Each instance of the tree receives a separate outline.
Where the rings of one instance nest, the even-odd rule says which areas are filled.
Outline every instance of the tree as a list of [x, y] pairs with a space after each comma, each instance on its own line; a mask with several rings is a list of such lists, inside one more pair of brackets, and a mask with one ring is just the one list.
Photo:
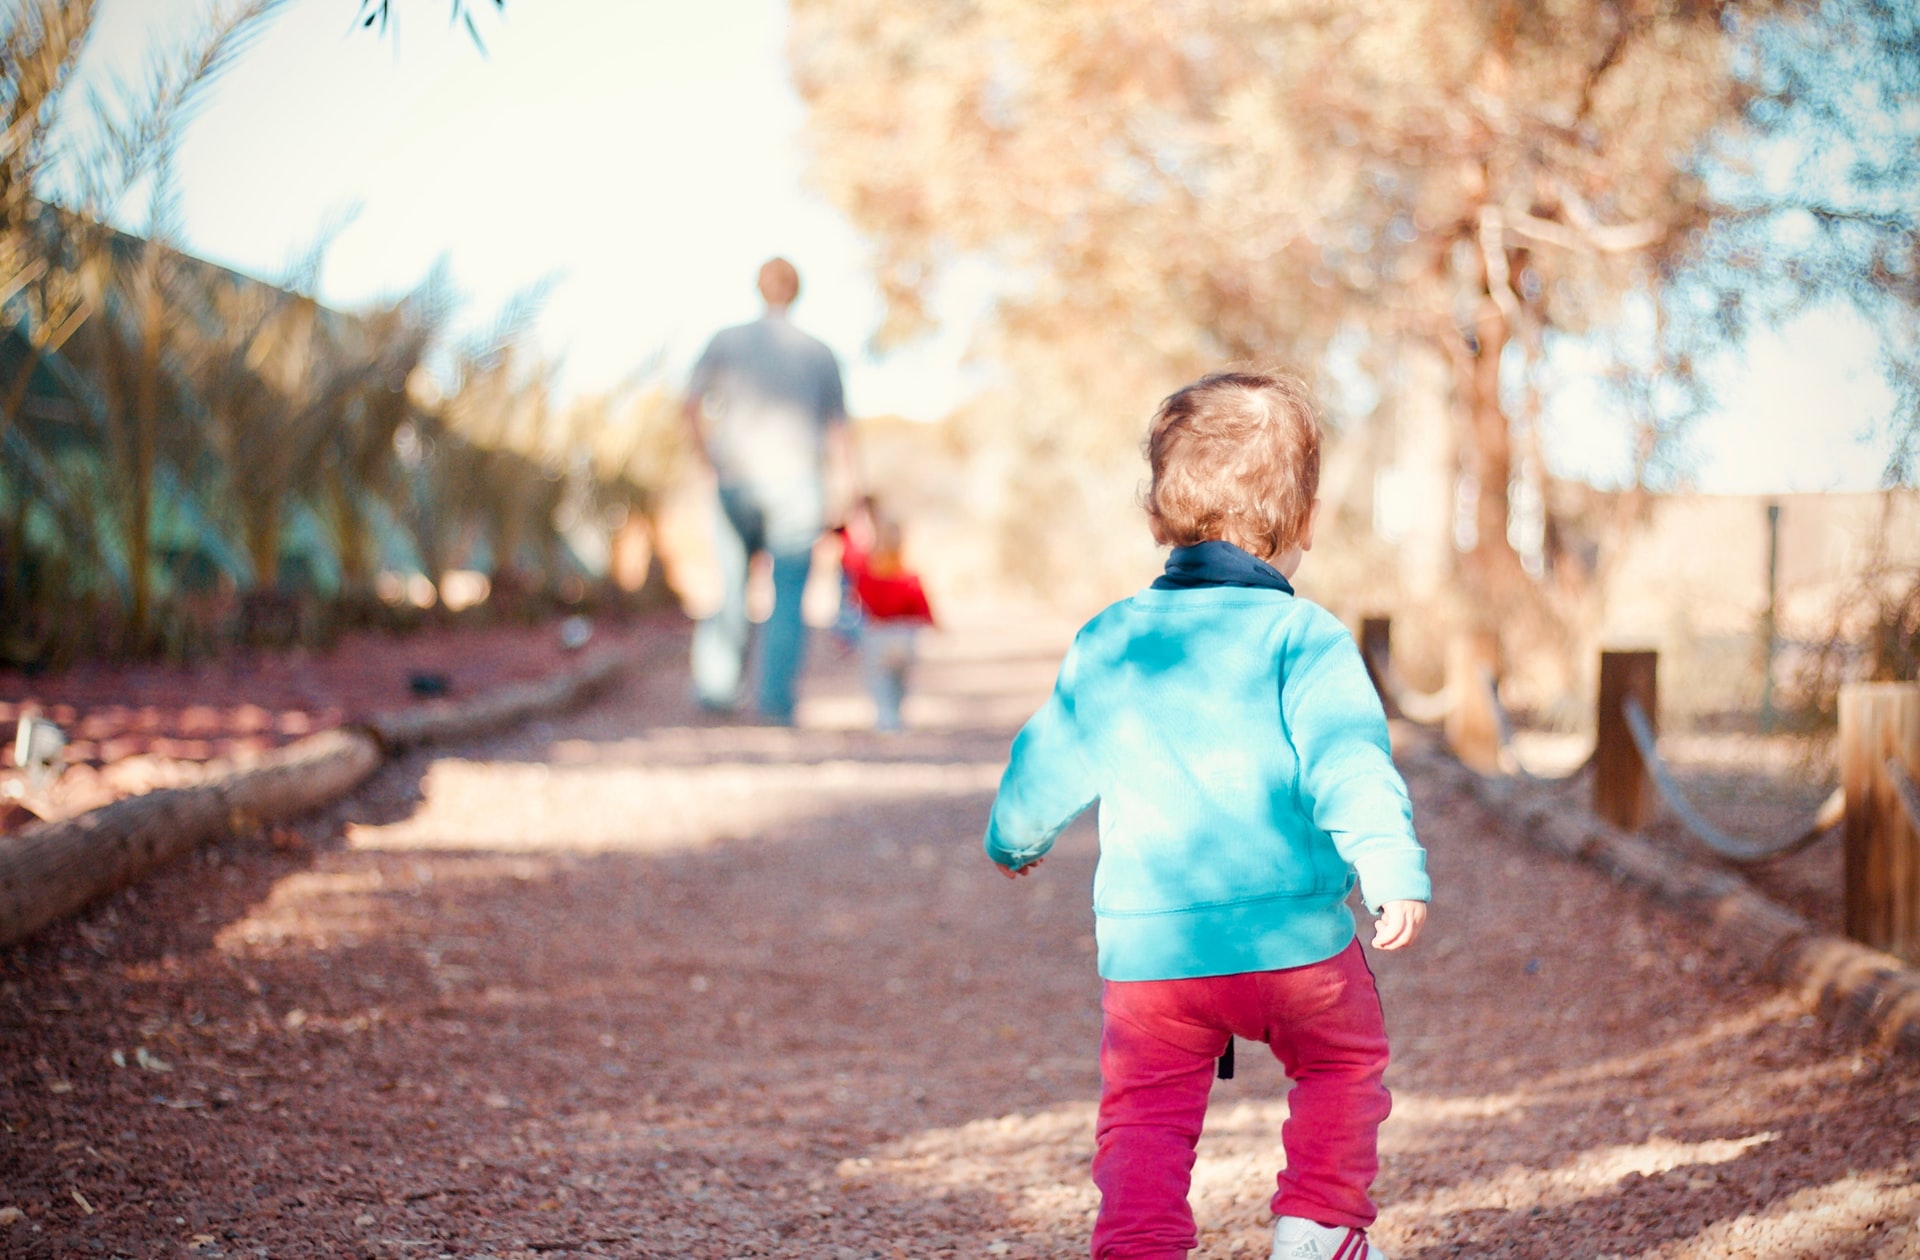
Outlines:
[[1913, 104], [1920, 81], [1920, 10], [1896, 0], [1819, 0], [1796, 11], [1797, 21], [1753, 24], [1741, 31], [1740, 72], [1752, 90], [1737, 128], [1726, 130], [1703, 158], [1702, 173], [1716, 192], [1715, 213], [1700, 248], [1668, 285], [1676, 351], [1739, 336], [1756, 321], [1779, 322], [1815, 306], [1852, 306], [1879, 335], [1882, 367], [1897, 396], [1889, 421], [1886, 485], [1913, 485], [1920, 476], [1920, 112]]
[[66, 4], [43, 0], [39, 4], [11, 6], [0, 18], [0, 132], [0, 310], [7, 311], [6, 328], [13, 332], [30, 319], [23, 338], [27, 351], [12, 379], [0, 383], [0, 435], [4, 435], [26, 394], [34, 363], [49, 347], [68, 336], [82, 308], [75, 283], [47, 260], [48, 245], [42, 220], [40, 184], [51, 154], [53, 128], [64, 92], [91, 26], [93, 5], [89, 2]]
[[[1797, 23], [1764, 25], [1747, 32], [1743, 72], [1756, 89], [1744, 112], [1744, 126], [1715, 145], [1705, 164], [1723, 204], [1698, 256], [1672, 283], [1674, 341], [1681, 346], [1731, 337], [1757, 322], [1779, 322], [1813, 308], [1852, 308], [1878, 335], [1883, 371], [1893, 387], [1894, 406], [1881, 435], [1889, 455], [1881, 479], [1888, 489], [1920, 485], [1920, 110], [1913, 105], [1920, 80], [1920, 9], [1890, 0], [1822, 0]], [[1900, 529], [1898, 503], [1890, 493], [1883, 503], [1877, 540], [1852, 566], [1825, 626], [1797, 628], [1796, 637], [1811, 643], [1790, 684], [1792, 718], [1810, 731], [1831, 732], [1841, 687], [1850, 682], [1912, 680], [1920, 663], [1920, 571], [1888, 559]]]
[[[1516, 488], [1551, 508], [1537, 451], [1538, 371], [1553, 340], [1616, 324], [1626, 303], [1654, 304], [1722, 212], [1697, 160], [1707, 139], [1738, 120], [1757, 91], [1742, 62], [1744, 33], [1794, 12], [1764, 0], [1417, 0], [1158, 3], [1079, 0], [1039, 7], [1012, 0], [934, 0], [911, 7], [866, 0], [796, 0], [791, 56], [808, 115], [816, 178], [873, 240], [896, 337], [921, 325], [942, 272], [960, 259], [985, 257], [1015, 281], [1000, 317], [1002, 336], [1097, 381], [1103, 357], [1170, 385], [1222, 360], [1277, 357], [1306, 365], [1390, 363], [1429, 353], [1446, 365], [1448, 431], [1459, 452], [1462, 607], [1524, 642], [1565, 648], [1590, 586], [1547, 520], [1545, 568], [1533, 573], [1509, 537]], [[1658, 342], [1639, 358], [1650, 374], [1684, 384], [1690, 365]], [[1670, 427], [1651, 406], [1632, 416], [1644, 465]], [[1137, 440], [1137, 404], [1103, 435], [1078, 438], [1114, 447]]]
[[[0, 281], [0, 332], [18, 351], [0, 385], [0, 437], [38, 497], [59, 512], [70, 540], [122, 589], [134, 641], [145, 636], [151, 605], [150, 550], [155, 479], [161, 468], [162, 401], [178, 393], [167, 374], [170, 301], [177, 256], [170, 248], [170, 156], [201, 91], [233, 60], [285, 0], [243, 0], [220, 7], [180, 45], [153, 58], [143, 82], [91, 98], [87, 126], [61, 125], [72, 72], [92, 30], [93, 1], [19, 0], [0, 12]], [[44, 371], [60, 375], [106, 454], [112, 489], [96, 511], [82, 508], [85, 492], [63, 475], [61, 462], [23, 431], [21, 413], [32, 381]], [[152, 209], [144, 242], [126, 238], [109, 224], [121, 202], [143, 176], [151, 179]], [[21, 495], [5, 551], [17, 557], [24, 549], [27, 496]], [[95, 522], [116, 522], [104, 532]]]
[[420, 421], [420, 411], [410, 385], [428, 352], [442, 334], [451, 306], [444, 274], [437, 271], [411, 295], [362, 315], [343, 329], [362, 367], [343, 394], [343, 408], [328, 432], [319, 470], [323, 513], [332, 530], [342, 577], [342, 595], [350, 602], [365, 604], [373, 592], [377, 554], [371, 523], [378, 504], [397, 497], [396, 440], [404, 427]]

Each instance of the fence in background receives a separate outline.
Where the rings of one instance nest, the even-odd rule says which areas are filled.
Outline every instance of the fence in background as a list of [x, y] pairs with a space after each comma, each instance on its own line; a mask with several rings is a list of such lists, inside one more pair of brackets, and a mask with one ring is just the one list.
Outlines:
[[[1711, 823], [1687, 798], [1657, 748], [1657, 654], [1651, 651], [1602, 651], [1592, 756], [1569, 779], [1592, 770], [1591, 809], [1598, 818], [1629, 833], [1644, 830], [1661, 800], [1697, 842], [1721, 860], [1749, 865], [1797, 853], [1842, 826], [1844, 854], [1844, 929], [1852, 939], [1913, 964], [1920, 963], [1920, 787], [1920, 683], [1849, 684], [1840, 694], [1838, 754], [1841, 784], [1808, 825], [1775, 838], [1753, 839], [1729, 835]], [[1524, 769], [1513, 749], [1512, 724], [1499, 700], [1497, 638], [1488, 634], [1462, 634], [1447, 644], [1445, 685], [1439, 693], [1421, 694], [1406, 689], [1392, 666], [1390, 618], [1364, 618], [1359, 638], [1367, 666], [1389, 712], [1426, 725], [1439, 725], [1453, 754], [1478, 773], [1539, 780]]]

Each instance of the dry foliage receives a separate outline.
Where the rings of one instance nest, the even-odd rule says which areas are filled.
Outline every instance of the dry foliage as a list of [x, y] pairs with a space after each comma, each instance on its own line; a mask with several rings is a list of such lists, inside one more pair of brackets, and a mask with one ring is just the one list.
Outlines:
[[[1555, 339], [1631, 326], [1622, 316], [1656, 306], [1730, 213], [1703, 181], [1701, 151], [1742, 128], [1755, 97], [1785, 90], [1755, 73], [1752, 31], [1789, 28], [1810, 6], [1725, 0], [1420, 0], [1416, 3], [1226, 2], [943, 0], [905, 7], [871, 0], [797, 0], [790, 56], [807, 105], [816, 178], [874, 240], [894, 337], [909, 337], [932, 320], [940, 279], [958, 265], [984, 263], [1004, 279], [994, 346], [1014, 385], [974, 425], [1025, 485], [1008, 496], [1030, 557], [1033, 534], [1062, 542], [1051, 563], [1086, 564], [1076, 520], [1094, 498], [1116, 503], [1131, 487], [1140, 422], [1160, 393], [1223, 361], [1281, 359], [1321, 373], [1330, 396], [1357, 377], [1378, 397], [1335, 419], [1419, 413], [1437, 416], [1458, 456], [1463, 616], [1494, 622], [1520, 644], [1569, 646], [1575, 626], [1592, 622], [1590, 561], [1563, 548], [1539, 443], [1541, 370]], [[1621, 348], [1621, 423], [1633, 430], [1638, 475], [1657, 472], [1694, 393], [1689, 349], [1656, 319], [1646, 343]], [[1518, 496], [1546, 514], [1526, 557], [1514, 543]]]
[[1790, 727], [1809, 738], [1809, 760], [1823, 757], [1837, 728], [1840, 690], [1847, 684], [1861, 682], [1911, 682], [1920, 678], [1920, 569], [1890, 561], [1888, 532], [1894, 515], [1891, 495], [1868, 561], [1837, 603], [1823, 635], [1793, 656], [1786, 715]]

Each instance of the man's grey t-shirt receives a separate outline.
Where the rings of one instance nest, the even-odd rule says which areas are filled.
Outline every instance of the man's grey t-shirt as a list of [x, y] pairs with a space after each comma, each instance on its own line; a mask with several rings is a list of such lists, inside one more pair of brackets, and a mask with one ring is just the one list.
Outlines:
[[707, 454], [722, 484], [771, 486], [801, 480], [817, 483], [822, 475], [827, 427], [845, 419], [842, 380], [838, 363], [830, 349], [780, 316], [768, 315], [751, 323], [727, 328], [715, 335], [693, 369], [688, 394], [699, 400]]

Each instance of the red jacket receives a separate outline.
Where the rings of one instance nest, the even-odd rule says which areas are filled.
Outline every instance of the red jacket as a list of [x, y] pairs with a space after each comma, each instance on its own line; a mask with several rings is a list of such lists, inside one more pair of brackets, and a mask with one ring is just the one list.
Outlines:
[[920, 579], [915, 575], [903, 569], [889, 575], [880, 575], [871, 570], [871, 557], [857, 546], [846, 531], [842, 529], [843, 568], [866, 615], [876, 622], [914, 621], [932, 625], [934, 618]]

